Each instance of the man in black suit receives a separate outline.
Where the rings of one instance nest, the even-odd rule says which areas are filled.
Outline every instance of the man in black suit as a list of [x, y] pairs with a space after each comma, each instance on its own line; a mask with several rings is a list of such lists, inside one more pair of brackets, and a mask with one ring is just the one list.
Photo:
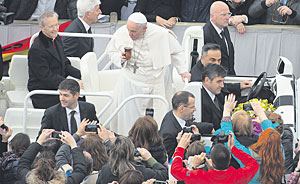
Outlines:
[[160, 136], [162, 136], [164, 145], [167, 151], [168, 157], [170, 159], [174, 152], [177, 145], [177, 141], [176, 138], [179, 132], [186, 126], [196, 125], [200, 133], [208, 134], [212, 132], [213, 126], [208, 123], [197, 123], [193, 122], [193, 112], [196, 111], [195, 104], [195, 98], [193, 94], [189, 92], [185, 91], [179, 91], [173, 96], [172, 101], [172, 106], [173, 110], [168, 112], [165, 116], [162, 122], [159, 132]]
[[209, 43], [215, 43], [221, 45], [222, 61], [221, 65], [225, 67], [225, 68], [228, 72], [228, 75], [236, 75], [234, 67], [234, 48], [230, 38], [230, 35], [227, 27], [229, 22], [229, 19], [231, 15], [227, 4], [221, 1], [216, 1], [211, 5], [210, 12], [210, 21], [206, 23], [203, 29], [204, 33], [204, 44]]
[[203, 88], [201, 89], [202, 111], [202, 122], [208, 122], [213, 124], [215, 130], [219, 129], [220, 127], [220, 122], [222, 117], [224, 102], [224, 92], [223, 94], [222, 89], [224, 86], [224, 78], [226, 75], [226, 70], [221, 65], [213, 64], [208, 64], [207, 66], [203, 68], [202, 75]]
[[[32, 45], [29, 51], [28, 56], [28, 63], [29, 77], [27, 86], [29, 91], [36, 90], [57, 90], [59, 83], [65, 79], [69, 75], [78, 79], [80, 79], [81, 75], [79, 70], [71, 66], [70, 61], [66, 57], [63, 50], [62, 42], [58, 34], [58, 16], [55, 12], [51, 11], [44, 11], [39, 18], [39, 22], [41, 31], [35, 42]], [[59, 101], [58, 96], [54, 95], [34, 95], [31, 97], [34, 108], [40, 108], [45, 109], [58, 103]]]
[[57, 104], [45, 110], [44, 116], [43, 116], [41, 124], [41, 128], [38, 135], [40, 135], [43, 129], [54, 129], [57, 131], [67, 131], [72, 134], [76, 132], [81, 122], [84, 118], [90, 121], [98, 121], [96, 114], [94, 105], [86, 102], [78, 101], [80, 89], [78, 82], [72, 79], [66, 79], [59, 84], [59, 90], [60, 96], [59, 94], [60, 103]]
[[[221, 60], [221, 49], [219, 45], [214, 43], [207, 43], [202, 47], [201, 58], [193, 67], [191, 71], [191, 82], [201, 82], [202, 80], [202, 73], [203, 67], [207, 66], [210, 62], [212, 64], [216, 64], [220, 65], [222, 61]], [[245, 88], [248, 88], [252, 86], [251, 81], [252, 80], [245, 80], [240, 83], [227, 83], [223, 85], [226, 87], [221, 90], [226, 94], [233, 93], [237, 96], [239, 101], [241, 94], [241, 90]]]
[[[101, 10], [99, 8], [100, 4], [100, 0], [78, 0], [77, 3], [77, 7], [78, 17], [66, 28], [65, 32], [80, 33], [92, 33], [91, 30], [91, 25], [96, 22], [97, 22], [99, 14], [101, 14]], [[67, 57], [77, 57], [81, 58], [83, 56], [88, 52], [93, 52], [94, 45], [94, 41], [93, 38], [77, 37], [72, 37], [66, 36], [68, 37], [63, 37], [63, 41], [64, 51]]]

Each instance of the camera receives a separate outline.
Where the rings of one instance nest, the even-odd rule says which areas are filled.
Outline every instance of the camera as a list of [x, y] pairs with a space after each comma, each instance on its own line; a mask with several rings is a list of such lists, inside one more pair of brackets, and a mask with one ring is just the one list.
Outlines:
[[145, 116], [149, 116], [153, 117], [154, 115], [154, 109], [152, 108], [146, 108], [145, 115]]
[[4, 124], [2, 124], [0, 128], [5, 129], [7, 132], [8, 128], [8, 127]]
[[62, 135], [62, 133], [57, 131], [53, 131], [55, 132], [52, 132], [51, 137], [54, 138], [61, 139], [60, 135]]
[[200, 140], [201, 138], [201, 134], [194, 134], [193, 129], [192, 127], [183, 127], [183, 134], [186, 133], [192, 133], [193, 134], [191, 138], [191, 142], [193, 142], [197, 140]]
[[4, 0], [0, 0], [0, 21], [4, 21], [3, 22], [5, 25], [13, 23], [15, 16], [16, 15], [12, 12], [10, 12], [6, 13], [7, 9], [4, 4]]
[[97, 124], [93, 125], [86, 125], [85, 130], [87, 132], [97, 132], [97, 129], [100, 128], [99, 125], [95, 125]]
[[224, 144], [224, 143], [228, 142], [228, 140], [229, 134], [225, 134], [225, 132], [224, 131], [220, 131], [219, 134], [218, 133], [215, 137], [211, 138], [213, 139], [212, 142], [216, 143], [214, 144], [220, 143]]
[[253, 110], [252, 105], [250, 104], [243, 104], [243, 110], [246, 111]]
[[192, 128], [193, 127], [183, 127], [183, 134], [186, 133], [193, 133]]

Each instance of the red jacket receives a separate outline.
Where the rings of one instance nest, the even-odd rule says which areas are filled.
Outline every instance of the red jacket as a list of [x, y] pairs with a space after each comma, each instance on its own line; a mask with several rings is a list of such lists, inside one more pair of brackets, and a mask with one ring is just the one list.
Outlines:
[[171, 174], [178, 180], [183, 180], [187, 184], [195, 184], [199, 183], [203, 184], [207, 183], [208, 184], [214, 183], [215, 184], [219, 183], [222, 184], [229, 184], [238, 183], [240, 184], [245, 183], [249, 183], [259, 169], [259, 165], [256, 160], [249, 155], [240, 150], [233, 146], [231, 151], [234, 156], [241, 160], [245, 167], [237, 169], [230, 167], [226, 170], [222, 171], [218, 171], [213, 169], [206, 171], [200, 169], [194, 170], [189, 170], [183, 167], [182, 160], [184, 153], [184, 149], [181, 147], [177, 147], [175, 154], [174, 152], [173, 160], [171, 168]]

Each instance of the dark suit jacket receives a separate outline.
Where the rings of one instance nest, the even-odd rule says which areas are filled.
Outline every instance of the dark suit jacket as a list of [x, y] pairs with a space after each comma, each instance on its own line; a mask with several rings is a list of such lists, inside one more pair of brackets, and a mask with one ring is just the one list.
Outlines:
[[222, 92], [216, 96], [219, 102], [220, 111], [219, 109], [218, 109], [204, 88], [201, 89], [202, 96], [201, 94], [202, 104], [202, 122], [208, 122], [213, 124], [215, 130], [219, 129], [220, 127], [220, 123], [222, 118], [223, 112], [224, 100], [224, 96]]
[[[176, 139], [177, 135], [182, 129], [180, 125], [175, 117], [173, 113], [173, 111], [169, 111], [165, 116], [163, 120], [159, 131], [159, 135], [162, 136], [163, 140], [163, 143], [167, 151], [168, 157], [170, 161], [171, 156], [172, 157], [175, 150], [177, 146], [177, 141]], [[196, 125], [199, 130], [199, 132], [203, 134], [207, 134], [211, 133], [213, 126], [207, 123], [193, 123], [187, 122], [187, 126], [189, 126], [193, 124]]]
[[[63, 37], [62, 40], [63, 40], [63, 44], [65, 55], [68, 57], [78, 57], [80, 58], [88, 52], [93, 52], [94, 45], [94, 41], [93, 38], [75, 37]], [[66, 29], [64, 32], [81, 33], [87, 33], [87, 32], [83, 24], [80, 20], [79, 18], [76, 18]]]
[[138, 0], [134, 9], [134, 12], [140, 12], [144, 14], [149, 22], [156, 22], [156, 16], [159, 16], [167, 20], [172, 17], [180, 17], [180, 12], [181, 0]]
[[227, 73], [229, 75], [236, 75], [234, 67], [234, 48], [230, 38], [230, 35], [227, 27], [223, 28], [224, 30], [225, 37], [227, 42], [229, 51], [229, 55], [228, 55], [226, 47], [226, 45], [222, 40], [210, 21], [208, 21], [203, 28], [204, 34], [204, 44], [209, 43], [215, 43], [220, 45], [221, 47], [221, 58], [222, 56], [221, 65], [223, 66], [228, 70]]
[[[32, 45], [29, 51], [28, 56], [28, 63], [29, 77], [27, 86], [29, 91], [36, 90], [57, 90], [60, 83], [62, 81], [69, 75], [74, 77], [80, 79], [81, 77], [80, 71], [72, 66], [71, 66], [70, 62], [66, 57], [64, 53], [61, 40], [59, 36], [56, 37], [54, 43], [55, 41], [56, 50], [53, 46], [52, 40], [40, 32], [36, 40]], [[47, 108], [59, 103], [58, 97], [51, 95], [35, 95], [31, 97], [35, 108]]]
[[[41, 128], [39, 132], [38, 136], [40, 135], [43, 129], [54, 129], [57, 131], [69, 131], [68, 124], [67, 116], [66, 113], [66, 109], [62, 107], [60, 103], [57, 104], [45, 110], [44, 115], [41, 122]], [[82, 121], [85, 118], [90, 120], [91, 121], [95, 120], [98, 121], [96, 114], [95, 108], [93, 104], [86, 102], [84, 102], [78, 101], [79, 105], [80, 117]]]

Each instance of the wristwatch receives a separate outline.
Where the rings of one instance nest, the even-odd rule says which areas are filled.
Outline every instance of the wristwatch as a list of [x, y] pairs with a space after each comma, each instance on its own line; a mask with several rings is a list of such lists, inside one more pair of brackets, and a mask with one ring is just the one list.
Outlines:
[[296, 167], [295, 170], [295, 172], [300, 172], [300, 168]]

